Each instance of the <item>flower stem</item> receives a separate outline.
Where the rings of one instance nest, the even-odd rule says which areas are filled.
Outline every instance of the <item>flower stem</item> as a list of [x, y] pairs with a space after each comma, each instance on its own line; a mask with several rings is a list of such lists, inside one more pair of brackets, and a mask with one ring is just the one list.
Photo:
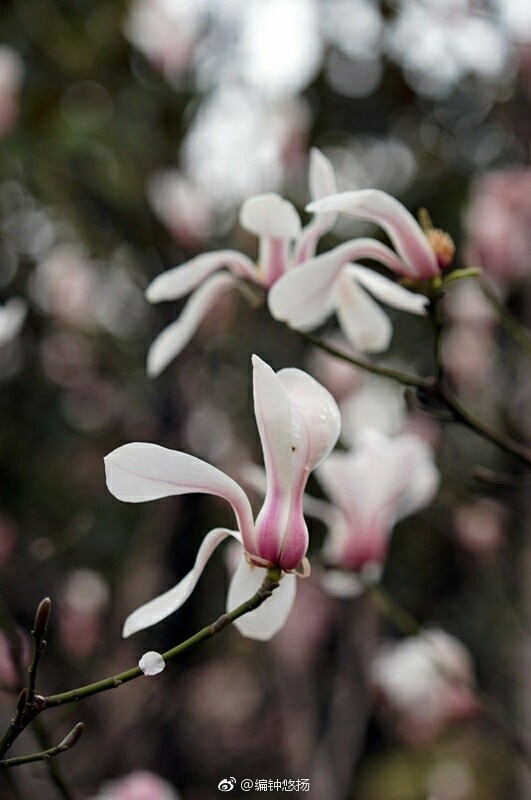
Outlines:
[[460, 400], [449, 390], [447, 386], [439, 384], [438, 389], [438, 394], [448, 408], [451, 409], [457, 422], [461, 423], [487, 440], [509, 453], [521, 459], [529, 466], [531, 466], [531, 450], [523, 444], [520, 443], [507, 436], [497, 429], [491, 426], [464, 407]]
[[393, 380], [407, 386], [413, 386], [419, 388], [429, 388], [432, 384], [432, 379], [422, 377], [408, 374], [398, 370], [377, 365], [365, 359], [355, 356], [350, 355], [342, 351], [337, 349], [323, 341], [316, 338], [307, 333], [296, 331], [300, 336], [314, 346], [336, 357], [362, 369], [373, 374]]

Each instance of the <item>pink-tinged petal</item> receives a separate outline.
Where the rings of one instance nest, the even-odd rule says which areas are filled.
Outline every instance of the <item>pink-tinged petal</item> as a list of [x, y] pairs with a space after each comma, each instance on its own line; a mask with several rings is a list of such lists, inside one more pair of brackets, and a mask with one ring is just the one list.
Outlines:
[[220, 269], [227, 268], [235, 277], [246, 278], [253, 280], [257, 279], [256, 267], [248, 257], [238, 251], [228, 250], [223, 250], [200, 255], [186, 263], [171, 269], [156, 277], [146, 289], [146, 299], [152, 303], [175, 300], [187, 295], [212, 274]]
[[[315, 200], [336, 193], [337, 189], [334, 170], [330, 161], [316, 148], [312, 148], [310, 152], [310, 158], [309, 181], [311, 198]], [[332, 228], [338, 215], [334, 212], [328, 212], [315, 215], [313, 220], [303, 229], [296, 250], [295, 263], [298, 264], [314, 256], [317, 244], [320, 238]]]
[[193, 336], [201, 323], [221, 296], [229, 289], [235, 286], [235, 279], [231, 274], [222, 273], [213, 276], [206, 280], [192, 295], [177, 320], [164, 329], [156, 338], [150, 347], [147, 358], [147, 372], [150, 377], [156, 377], [167, 367], [172, 360], [178, 356]]
[[278, 377], [270, 367], [254, 354], [252, 359], [253, 367], [253, 388], [255, 415], [263, 451], [267, 480], [267, 490], [264, 504], [256, 520], [257, 540], [258, 552], [254, 553], [273, 564], [277, 563], [281, 547], [282, 533], [285, 528], [290, 509], [293, 475], [292, 440], [292, 415], [290, 403]]
[[202, 493], [218, 496], [229, 502], [234, 509], [246, 548], [252, 547], [254, 538], [254, 527], [252, 513], [249, 501], [244, 491], [235, 481], [213, 466], [189, 454], [172, 450], [150, 443], [130, 443], [117, 448], [105, 457], [105, 470], [108, 489], [116, 498], [125, 502], [139, 503], [162, 498], [192, 493]]
[[340, 430], [340, 417], [337, 405], [331, 394], [308, 374], [298, 369], [285, 369], [278, 372], [278, 377], [289, 399], [292, 409], [292, 433], [291, 444], [293, 468], [291, 494], [289, 506], [289, 517], [282, 533], [282, 542], [280, 556], [278, 562], [284, 569], [297, 569], [306, 553], [308, 545], [308, 532], [303, 512], [303, 502], [304, 492], [310, 471], [326, 458], [337, 441]]
[[[239, 618], [234, 624], [243, 636], [264, 641], [270, 640], [284, 625], [294, 604], [297, 578], [294, 574], [283, 575], [279, 586], [267, 600], [257, 609]], [[254, 595], [261, 585], [267, 570], [250, 565], [242, 558], [231, 581], [228, 594], [226, 607], [228, 612], [232, 611]]]
[[295, 208], [290, 202], [283, 199], [278, 194], [270, 193], [251, 198], [242, 205], [240, 213], [240, 225], [259, 237], [259, 254], [258, 261], [260, 278], [263, 285], [267, 288], [271, 286], [286, 272], [289, 262], [289, 251], [290, 243], [299, 236], [301, 225], [299, 216]]
[[411, 291], [368, 268], [353, 264], [346, 268], [347, 274], [354, 278], [377, 299], [393, 308], [417, 315], [426, 315], [429, 299], [424, 295]]
[[337, 296], [337, 315], [339, 324], [343, 333], [355, 351], [373, 353], [385, 351], [389, 346], [392, 335], [392, 325], [388, 316], [357, 282], [344, 271], [338, 280], [336, 288]]
[[347, 191], [309, 203], [307, 210], [313, 212], [321, 212], [334, 211], [377, 223], [386, 231], [400, 255], [410, 268], [406, 274], [423, 280], [437, 276], [440, 272], [437, 258], [419, 224], [401, 203], [387, 193], [377, 190]]
[[335, 282], [342, 270], [351, 260], [364, 259], [372, 259], [396, 271], [408, 268], [389, 248], [376, 240], [369, 238], [359, 238], [345, 243], [324, 254], [311, 259], [290, 271], [278, 281], [271, 289], [268, 296], [268, 305], [272, 316], [299, 330], [310, 330], [321, 325], [334, 310], [336, 297], [334, 291]]
[[199, 549], [194, 566], [190, 572], [175, 586], [166, 592], [145, 604], [128, 616], [124, 624], [122, 636], [126, 638], [139, 631], [152, 626], [166, 618], [180, 608], [189, 597], [193, 591], [207, 563], [217, 546], [225, 539], [230, 536], [234, 536], [239, 539], [239, 535], [235, 532], [219, 528], [211, 531], [206, 535]]

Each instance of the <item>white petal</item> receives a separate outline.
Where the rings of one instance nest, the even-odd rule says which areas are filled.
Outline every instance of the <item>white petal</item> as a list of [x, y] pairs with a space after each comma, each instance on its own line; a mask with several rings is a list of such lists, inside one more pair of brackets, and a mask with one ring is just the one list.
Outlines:
[[126, 638], [139, 631], [152, 626], [166, 618], [180, 608], [189, 597], [196, 585], [208, 561], [216, 547], [225, 539], [231, 535], [239, 538], [236, 532], [218, 528], [211, 531], [206, 535], [199, 549], [194, 566], [190, 572], [175, 586], [166, 592], [145, 604], [129, 615], [124, 624], [122, 635]]
[[[271, 639], [284, 625], [292, 608], [295, 598], [297, 577], [291, 573], [283, 576], [278, 587], [268, 599], [257, 609], [239, 618], [234, 624], [243, 636], [264, 641]], [[261, 585], [267, 570], [250, 565], [242, 558], [230, 584], [227, 600], [227, 611], [232, 611], [254, 595]]]
[[260, 237], [279, 239], [292, 239], [298, 236], [301, 228], [300, 218], [295, 208], [290, 202], [285, 200], [275, 193], [269, 193], [250, 198], [242, 204], [240, 215], [240, 223], [242, 227]]
[[311, 259], [291, 270], [274, 285], [268, 295], [268, 306], [273, 317], [286, 322], [292, 327], [299, 330], [311, 330], [324, 322], [334, 309], [335, 298], [334, 291], [334, 283], [345, 265], [352, 260], [370, 258], [398, 272], [408, 268], [389, 248], [376, 240], [369, 238], [359, 238], [345, 243], [324, 254]]
[[[304, 228], [297, 244], [294, 262], [298, 264], [314, 256], [319, 239], [332, 228], [338, 215], [334, 212], [315, 214], [313, 220]], [[334, 169], [330, 161], [316, 148], [312, 148], [310, 155], [310, 163], [309, 176], [310, 192], [312, 199], [317, 199], [337, 192]]]
[[318, 149], [314, 147], [310, 152], [310, 162], [309, 175], [310, 193], [313, 201], [329, 195], [335, 194], [337, 190], [335, 174], [333, 166], [329, 159]]
[[392, 326], [388, 316], [357, 283], [345, 271], [340, 277], [337, 283], [337, 315], [342, 332], [355, 350], [359, 352], [382, 352], [388, 348], [392, 335]]
[[164, 660], [160, 653], [153, 651], [148, 651], [140, 658], [138, 665], [142, 672], [147, 676], [154, 676], [163, 671], [166, 665]]
[[418, 315], [425, 315], [429, 299], [424, 295], [410, 291], [397, 283], [377, 273], [370, 269], [356, 264], [347, 266], [347, 273], [352, 276], [378, 300], [394, 308]]
[[162, 331], [153, 342], [149, 350], [147, 360], [147, 369], [149, 377], [154, 377], [160, 374], [177, 355], [183, 350], [197, 330], [200, 324], [223, 293], [235, 285], [235, 278], [226, 272], [211, 277], [192, 294], [188, 302], [177, 320]]
[[104, 458], [107, 484], [111, 493], [121, 501], [135, 503], [190, 493], [199, 493], [212, 494], [223, 498], [232, 505], [238, 520], [238, 526], [247, 544], [252, 541], [254, 524], [250, 505], [247, 497], [241, 487], [228, 476], [211, 465], [189, 454], [172, 450], [150, 443], [130, 443], [117, 448]]
[[256, 279], [256, 268], [253, 262], [246, 256], [238, 251], [228, 250], [222, 250], [201, 255], [184, 264], [178, 266], [165, 272], [154, 279], [146, 290], [146, 297], [149, 302], [154, 303], [178, 299], [187, 295], [214, 272], [226, 267], [237, 277]]
[[377, 223], [386, 231], [399, 253], [410, 268], [409, 274], [421, 279], [435, 277], [440, 271], [436, 256], [419, 224], [401, 203], [387, 193], [377, 190], [347, 191], [309, 203], [307, 210], [313, 212], [335, 211]]
[[302, 467], [306, 473], [312, 470], [328, 456], [336, 443], [339, 436], [341, 424], [339, 409], [335, 400], [329, 391], [304, 371], [292, 367], [278, 371], [277, 377], [287, 396], [292, 407], [297, 411], [296, 428], [293, 432], [290, 443], [293, 448], [300, 448], [307, 453]]
[[274, 318], [285, 322], [292, 327], [299, 330], [310, 330], [322, 324], [333, 311], [335, 302], [334, 282], [343, 266], [330, 254], [325, 254], [294, 268], [274, 284], [268, 294], [268, 305], [270, 312]]

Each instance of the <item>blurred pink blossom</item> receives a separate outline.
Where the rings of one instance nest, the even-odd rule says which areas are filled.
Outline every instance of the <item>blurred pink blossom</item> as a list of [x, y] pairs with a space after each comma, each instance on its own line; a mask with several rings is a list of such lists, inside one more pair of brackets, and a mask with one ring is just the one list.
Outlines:
[[147, 190], [148, 199], [153, 211], [177, 242], [188, 248], [194, 248], [199, 246], [207, 240], [212, 231], [214, 220], [211, 199], [205, 190], [191, 182], [180, 172], [176, 169], [168, 169], [158, 171], [152, 175], [148, 183]]
[[91, 800], [180, 800], [180, 794], [166, 781], [150, 771], [137, 770], [131, 773], [125, 777], [108, 782], [103, 785], [98, 793]]
[[441, 629], [427, 629], [420, 635], [409, 637], [397, 643], [388, 643], [381, 646], [372, 664], [372, 684], [380, 698], [384, 712], [394, 717], [398, 730], [407, 742], [418, 744], [433, 740], [448, 723], [471, 716], [478, 708], [474, 692], [474, 675], [471, 657], [465, 646], [458, 640]]
[[132, 0], [124, 25], [124, 33], [131, 43], [140, 50], [156, 69], [160, 71], [168, 80], [177, 79], [187, 69], [194, 49], [196, 30], [196, 20], [192, 4], [185, 2], [175, 2], [171, 0]]
[[529, 278], [531, 274], [531, 167], [514, 167], [509, 169], [487, 173], [479, 178], [473, 183], [469, 206], [465, 218], [467, 237], [468, 262], [472, 266], [479, 266], [495, 279], [502, 282]]

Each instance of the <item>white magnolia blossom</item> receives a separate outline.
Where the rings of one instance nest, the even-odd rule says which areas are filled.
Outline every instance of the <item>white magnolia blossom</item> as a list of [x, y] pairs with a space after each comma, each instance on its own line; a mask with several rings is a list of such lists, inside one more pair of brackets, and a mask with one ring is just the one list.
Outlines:
[[[427, 506], [435, 496], [439, 483], [439, 473], [434, 463], [432, 450], [425, 442], [416, 436], [404, 433], [395, 437], [387, 437], [375, 431], [365, 430], [350, 451], [333, 453], [319, 468], [316, 474], [328, 497], [332, 502], [328, 504], [322, 501], [306, 511], [322, 519], [329, 529], [323, 550], [324, 559], [332, 569], [327, 574], [325, 584], [334, 593], [336, 568], [345, 572], [362, 573], [368, 579], [378, 579], [385, 560], [393, 527], [400, 520]], [[345, 587], [349, 581], [353, 595], [360, 591], [360, 583], [355, 574], [339, 577], [338, 592], [345, 596]]]
[[215, 548], [226, 538], [232, 536], [243, 545], [242, 557], [230, 585], [226, 609], [232, 610], [255, 594], [270, 567], [281, 568], [283, 575], [279, 587], [263, 605], [238, 619], [235, 624], [244, 635], [259, 639], [269, 639], [282, 627], [293, 605], [296, 587], [296, 571], [304, 567], [309, 538], [302, 507], [305, 486], [310, 472], [328, 456], [339, 436], [340, 420], [338, 408], [330, 393], [306, 373], [297, 369], [284, 369], [277, 374], [257, 356], [253, 357], [254, 409], [263, 450], [267, 480], [267, 489], [262, 509], [254, 520], [250, 503], [242, 488], [231, 478], [206, 462], [186, 453], [174, 451], [150, 443], [133, 443], [120, 447], [105, 458], [107, 486], [115, 497], [126, 502], [140, 502], [189, 493], [202, 493], [220, 496], [233, 506], [238, 525], [237, 531], [217, 528], [208, 533], [201, 544], [194, 567], [176, 586], [132, 613], [125, 622], [123, 634], [127, 636], [157, 623], [177, 610], [190, 596]]
[[14, 341], [18, 336], [21, 330], [27, 315], [27, 305], [23, 299], [16, 297], [7, 301], [0, 308], [0, 347]]
[[[157, 376], [182, 350], [192, 337], [202, 321], [225, 292], [236, 286], [239, 280], [245, 279], [268, 289], [288, 270], [310, 258], [315, 252], [319, 238], [333, 226], [336, 217], [334, 213], [317, 214], [311, 222], [304, 227], [294, 206], [275, 193], [267, 193], [250, 198], [241, 207], [240, 224], [246, 230], [256, 235], [259, 240], [258, 260], [256, 264], [245, 254], [230, 249], [203, 254], [158, 276], [146, 290], [146, 298], [153, 303], [178, 299], [192, 293], [191, 297], [177, 320], [162, 331], [152, 344], [148, 354], [148, 374]], [[310, 188], [313, 199], [335, 192], [335, 179], [331, 163], [317, 150], [313, 148], [310, 159]]]
[[[397, 253], [378, 241], [370, 238], [355, 239], [340, 245], [328, 252], [310, 259], [297, 270], [287, 274], [275, 284], [268, 296], [269, 309], [275, 318], [286, 322], [295, 329], [309, 331], [321, 325], [331, 314], [336, 313], [341, 330], [354, 349], [363, 352], [381, 352], [388, 348], [393, 333], [390, 319], [373, 298], [394, 308], [418, 315], [425, 315], [428, 299], [424, 295], [412, 292], [383, 276], [354, 262], [360, 259], [373, 259], [401, 276], [419, 280], [433, 278], [440, 273], [441, 261], [427, 236], [412, 216], [395, 198], [379, 190], [362, 190], [341, 193], [312, 202], [307, 209], [313, 212], [339, 212], [378, 223], [385, 229], [396, 248]], [[446, 244], [445, 235], [438, 232]]]

